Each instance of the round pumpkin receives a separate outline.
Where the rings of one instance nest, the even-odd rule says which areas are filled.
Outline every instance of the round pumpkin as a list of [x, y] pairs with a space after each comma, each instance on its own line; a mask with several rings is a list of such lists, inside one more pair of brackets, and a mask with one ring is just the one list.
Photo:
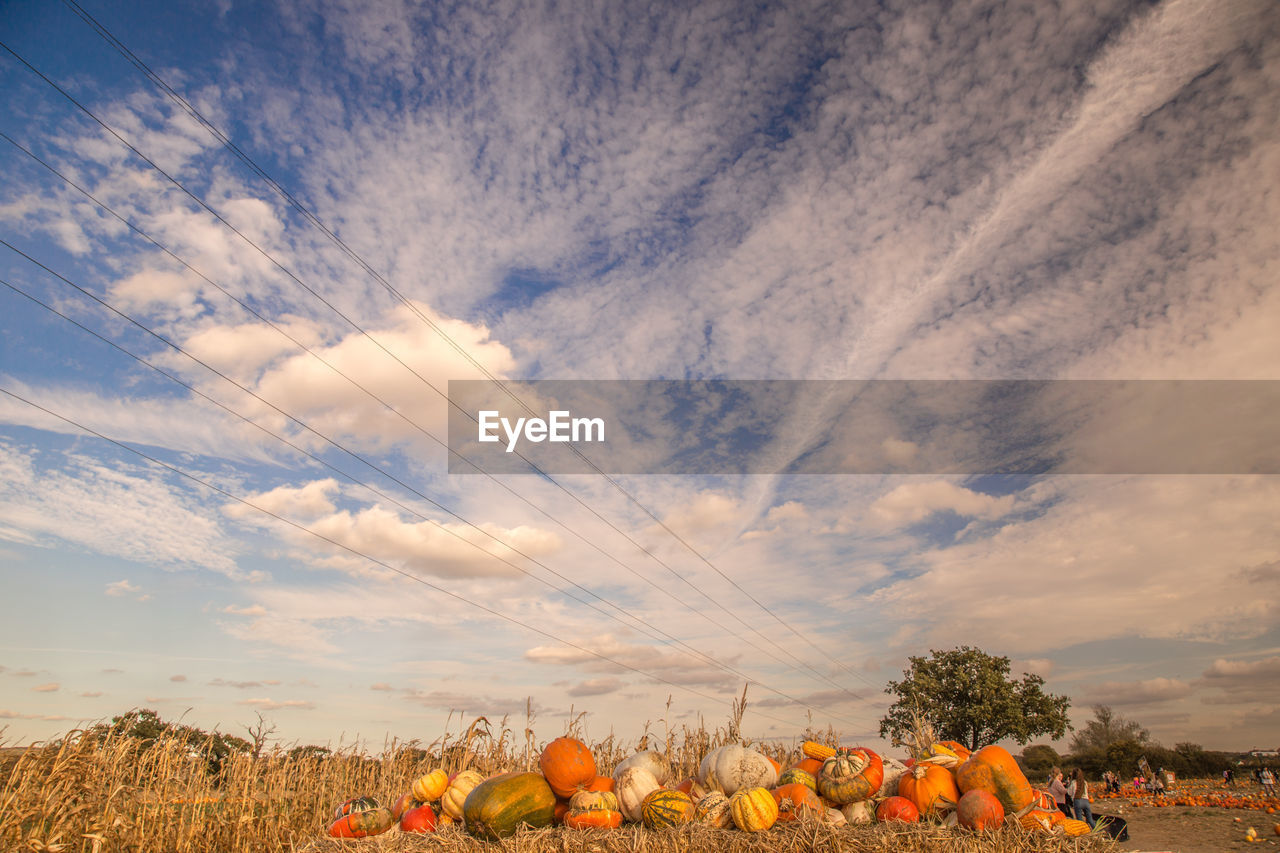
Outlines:
[[905, 797], [897, 796], [892, 796], [883, 800], [876, 809], [876, 819], [880, 822], [915, 822], [919, 820], [920, 814], [914, 803]]
[[742, 789], [756, 787], [771, 788], [777, 783], [777, 773], [772, 762], [762, 753], [750, 748], [731, 744], [714, 749], [705, 756], [699, 767], [698, 780], [706, 789], [720, 791], [730, 796]]
[[646, 796], [642, 802], [641, 812], [642, 822], [647, 828], [655, 830], [676, 826], [692, 820], [695, 809], [695, 804], [689, 795], [678, 790], [659, 788]]
[[815, 818], [824, 816], [827, 808], [823, 805], [815, 791], [800, 782], [792, 782], [775, 788], [772, 793], [778, 806], [778, 822], [788, 822], [800, 819]]
[[539, 758], [539, 765], [544, 777], [557, 796], [568, 799], [578, 790], [593, 782], [597, 776], [596, 763], [590, 749], [578, 739], [567, 737], [561, 737], [553, 740], [544, 748]]
[[730, 811], [734, 823], [740, 830], [748, 832], [758, 832], [770, 829], [778, 819], [778, 806], [769, 790], [763, 787], [753, 787], [740, 789], [730, 797]]
[[960, 798], [960, 793], [950, 771], [942, 766], [926, 763], [916, 763], [900, 777], [898, 793], [913, 802], [922, 815], [942, 815], [953, 809]]
[[569, 800], [567, 813], [564, 818], [564, 826], [573, 829], [602, 828], [617, 828], [621, 824], [623, 817], [619, 810], [617, 796], [610, 791], [594, 791], [585, 790], [575, 793]]
[[874, 797], [880, 789], [883, 782], [883, 763], [878, 754], [871, 749], [860, 748], [842, 749], [825, 761], [817, 780], [818, 793], [839, 806]]
[[722, 792], [714, 791], [708, 793], [698, 801], [695, 807], [694, 819], [699, 822], [722, 828], [727, 828], [733, 825], [733, 819], [731, 814], [729, 797]]
[[1032, 788], [1010, 753], [998, 745], [989, 745], [971, 754], [968, 759], [957, 767], [955, 772], [958, 789], [963, 793], [976, 789], [985, 790], [995, 795], [1000, 801], [1007, 814], [1016, 814], [1032, 804], [1034, 797]]
[[612, 776], [617, 781], [626, 770], [636, 767], [643, 769], [650, 773], [661, 785], [665, 785], [671, 779], [671, 770], [665, 759], [657, 752], [649, 750], [636, 753], [623, 760], [614, 769]]
[[403, 795], [397, 799], [391, 810], [394, 819], [398, 821], [402, 817], [404, 813], [417, 807], [424, 804], [417, 800], [411, 792]]
[[396, 822], [388, 808], [378, 806], [377, 808], [347, 813], [341, 816], [330, 825], [328, 831], [329, 837], [342, 838], [362, 838], [380, 834], [391, 828]]
[[1006, 817], [1003, 806], [995, 795], [982, 789], [973, 789], [960, 797], [956, 810], [959, 825], [968, 829], [979, 831], [1000, 826]]
[[456, 821], [462, 819], [464, 802], [469, 793], [485, 779], [476, 770], [461, 770], [451, 779], [449, 786], [441, 797], [441, 811]]
[[481, 782], [466, 797], [463, 807], [464, 822], [469, 835], [490, 840], [496, 840], [510, 836], [523, 824], [538, 828], [550, 826], [553, 822], [557, 799], [544, 777], [537, 773], [526, 772], [503, 774]]
[[443, 769], [437, 768], [415, 780], [411, 788], [411, 792], [417, 800], [424, 803], [437, 802], [449, 786], [449, 778]]
[[817, 775], [821, 769], [823, 761], [815, 758], [806, 757], [796, 764], [793, 768], [809, 773], [816, 779]]
[[423, 833], [432, 833], [436, 831], [437, 819], [434, 811], [429, 804], [422, 804], [405, 812], [399, 820], [400, 832]]
[[598, 776], [584, 787], [582, 790], [596, 792], [611, 792], [615, 790], [615, 782], [612, 776]]
[[628, 821], [639, 822], [642, 818], [641, 810], [645, 796], [662, 787], [652, 773], [640, 766], [633, 766], [623, 771], [621, 775], [615, 776], [615, 791], [623, 817]]

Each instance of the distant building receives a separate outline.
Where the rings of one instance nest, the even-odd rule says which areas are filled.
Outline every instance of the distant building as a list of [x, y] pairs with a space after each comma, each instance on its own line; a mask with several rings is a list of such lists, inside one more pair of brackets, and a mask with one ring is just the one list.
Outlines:
[[1252, 749], [1248, 752], [1248, 756], [1252, 758], [1276, 758], [1280, 757], [1280, 748], [1274, 749]]

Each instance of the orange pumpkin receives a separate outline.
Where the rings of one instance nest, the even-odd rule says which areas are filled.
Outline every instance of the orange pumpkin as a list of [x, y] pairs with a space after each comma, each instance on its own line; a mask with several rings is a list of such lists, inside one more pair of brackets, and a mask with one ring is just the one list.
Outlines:
[[414, 798], [423, 803], [437, 802], [448, 788], [450, 783], [449, 777], [443, 769], [436, 768], [413, 782], [411, 789]]
[[812, 775], [815, 779], [820, 772], [824, 761], [814, 758], [807, 757], [796, 764], [794, 768], [807, 772]]
[[1004, 808], [994, 794], [981, 789], [974, 789], [960, 797], [956, 811], [959, 825], [968, 829], [980, 831], [990, 828], [997, 828], [1003, 823], [1005, 816]]
[[926, 763], [915, 763], [899, 780], [898, 794], [912, 801], [916, 806], [922, 816], [934, 815], [942, 815], [953, 809], [960, 798], [960, 794], [950, 770], [940, 766]]
[[778, 821], [785, 822], [806, 818], [818, 818], [825, 815], [826, 810], [815, 792], [803, 783], [796, 782], [782, 785], [772, 791], [778, 807]]
[[919, 820], [920, 814], [914, 803], [902, 796], [892, 796], [883, 800], [876, 809], [875, 815], [877, 822], [915, 822]]
[[549, 785], [558, 797], [569, 798], [578, 790], [595, 780], [597, 776], [596, 764], [590, 749], [578, 739], [567, 737], [560, 737], [549, 743], [542, 752], [539, 759], [540, 768]]
[[1016, 814], [1032, 804], [1034, 797], [1032, 788], [1010, 753], [998, 745], [990, 745], [972, 753], [968, 759], [956, 768], [956, 781], [960, 792], [964, 793], [976, 789], [986, 790], [997, 797], [1008, 814]]
[[967, 760], [972, 752], [964, 745], [954, 740], [938, 741], [938, 745], [946, 747], [956, 754], [961, 762]]

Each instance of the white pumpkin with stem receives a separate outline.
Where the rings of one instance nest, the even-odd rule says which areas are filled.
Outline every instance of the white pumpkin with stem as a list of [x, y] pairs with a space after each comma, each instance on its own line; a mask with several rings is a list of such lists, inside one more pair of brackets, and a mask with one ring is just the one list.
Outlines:
[[777, 770], [765, 755], [756, 750], [738, 745], [725, 745], [709, 752], [700, 765], [697, 778], [700, 784], [710, 791], [719, 791], [730, 797], [740, 790], [756, 787], [772, 789], [777, 783]]

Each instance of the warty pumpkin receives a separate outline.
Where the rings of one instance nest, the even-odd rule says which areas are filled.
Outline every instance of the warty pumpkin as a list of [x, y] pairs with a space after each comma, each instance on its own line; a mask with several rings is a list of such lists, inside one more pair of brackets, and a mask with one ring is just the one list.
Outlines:
[[734, 824], [741, 830], [748, 832], [758, 832], [770, 829], [778, 819], [778, 806], [769, 790], [763, 787], [752, 787], [739, 790], [730, 797], [730, 811]]
[[756, 787], [771, 788], [777, 783], [777, 773], [772, 762], [762, 753], [750, 748], [732, 744], [720, 747], [709, 752], [700, 764], [697, 778], [699, 783], [708, 790], [718, 790], [730, 796], [742, 789]]
[[713, 791], [708, 793], [698, 801], [695, 807], [694, 819], [699, 822], [726, 829], [734, 824], [730, 809], [730, 798], [722, 792]]

